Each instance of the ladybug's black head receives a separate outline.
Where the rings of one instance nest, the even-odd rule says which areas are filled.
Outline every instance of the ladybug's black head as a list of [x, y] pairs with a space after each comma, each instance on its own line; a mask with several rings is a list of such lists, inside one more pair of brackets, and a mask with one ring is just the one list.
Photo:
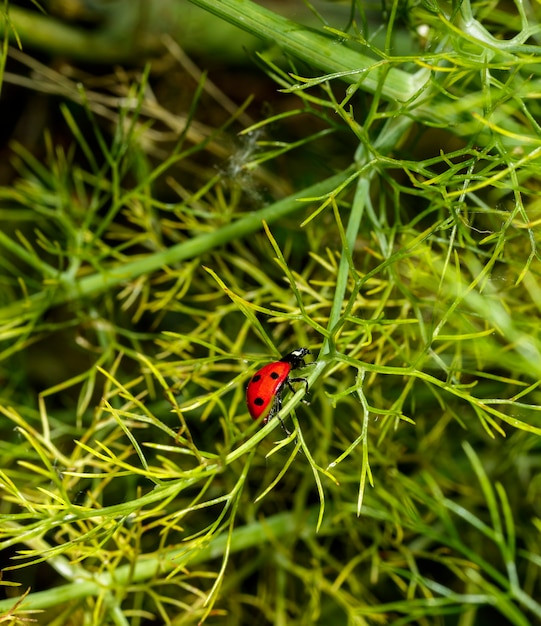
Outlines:
[[291, 369], [297, 369], [306, 367], [306, 362], [305, 364], [304, 357], [309, 354], [310, 354], [310, 350], [306, 348], [298, 348], [281, 358], [280, 361], [290, 364]]

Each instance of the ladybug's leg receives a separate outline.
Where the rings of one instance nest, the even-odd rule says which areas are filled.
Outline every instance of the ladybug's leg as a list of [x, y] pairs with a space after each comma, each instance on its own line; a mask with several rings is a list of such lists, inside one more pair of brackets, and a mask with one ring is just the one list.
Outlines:
[[282, 419], [278, 414], [281, 409], [282, 403], [281, 393], [278, 393], [274, 400], [273, 406], [265, 422], [266, 423], [272, 418], [276, 415], [280, 422], [282, 428], [288, 437], [291, 434], [285, 425]]
[[281, 417], [279, 417], [279, 420], [282, 428], [288, 437], [289, 435], [290, 437], [291, 433], [287, 428], [284, 423]]
[[[296, 390], [292, 385], [291, 383], [296, 383], [300, 382], [304, 383], [306, 392], [306, 394], [309, 394], [309, 387], [307, 379], [302, 377], [295, 377], [291, 378], [287, 378], [286, 382], [291, 391], [295, 394]], [[303, 402], [308, 403], [308, 401], [304, 400], [303, 401]]]

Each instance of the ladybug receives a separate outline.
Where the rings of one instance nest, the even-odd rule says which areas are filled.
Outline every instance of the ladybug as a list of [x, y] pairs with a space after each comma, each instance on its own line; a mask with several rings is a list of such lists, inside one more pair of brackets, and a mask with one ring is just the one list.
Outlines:
[[291, 391], [296, 392], [291, 383], [303, 382], [308, 393], [308, 382], [306, 378], [289, 376], [290, 372], [307, 366], [304, 360], [305, 356], [311, 353], [308, 348], [299, 348], [284, 356], [278, 361], [266, 365], [255, 373], [248, 384], [246, 391], [246, 400], [249, 413], [254, 420], [263, 419], [264, 425], [281, 409], [281, 397], [286, 385]]

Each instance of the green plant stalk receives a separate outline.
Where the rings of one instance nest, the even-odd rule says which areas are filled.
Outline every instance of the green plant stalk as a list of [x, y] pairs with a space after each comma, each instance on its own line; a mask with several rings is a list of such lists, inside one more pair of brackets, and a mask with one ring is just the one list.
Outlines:
[[[72, 58], [76, 58], [98, 62], [119, 62], [131, 60], [134, 55], [134, 47], [129, 37], [112, 38], [109, 33], [95, 32], [72, 26], [33, 11], [26, 10], [15, 6], [9, 6], [9, 25], [6, 20], [0, 20], [0, 37], [4, 38], [7, 34], [14, 44], [20, 41], [21, 45], [46, 50], [53, 55], [68, 55]], [[138, 41], [137, 50], [147, 52], [156, 51], [157, 41]]]
[[194, 4], [252, 34], [277, 45], [287, 53], [329, 73], [349, 73], [344, 79], [356, 84], [361, 81], [364, 88], [371, 92], [381, 89], [381, 93], [387, 100], [404, 102], [413, 97], [419, 89], [418, 81], [414, 76], [396, 68], [389, 68], [386, 63], [380, 64], [378, 60], [341, 45], [337, 45], [336, 37], [321, 33], [290, 20], [248, 0], [189, 0]]
[[[346, 229], [344, 242], [337, 275], [337, 282], [328, 324], [331, 341], [326, 340], [322, 351], [323, 355], [329, 352], [333, 343], [332, 339], [340, 329], [348, 314], [348, 310], [343, 314], [343, 306], [349, 275], [351, 261], [351, 252], [354, 248], [365, 211], [365, 203], [369, 195], [372, 178], [376, 172], [376, 168], [370, 168], [358, 181], [349, 221]], [[389, 120], [374, 143], [374, 152], [387, 153], [397, 144], [408, 130], [414, 121], [408, 117], [400, 117]], [[356, 157], [357, 164], [359, 169], [368, 164], [371, 156], [361, 144]], [[353, 304], [353, 298], [349, 301]]]
[[[402, 57], [393, 58], [382, 51], [376, 58], [349, 47], [340, 41], [341, 33], [326, 34], [294, 22], [248, 0], [188, 0], [198, 6], [245, 31], [281, 48], [285, 53], [323, 71], [328, 75], [302, 81], [285, 91], [291, 92], [313, 86], [332, 79], [339, 79], [371, 93], [375, 93], [398, 108], [404, 104], [408, 117], [421, 119], [432, 125], [440, 125], [458, 136], [475, 137], [476, 145], [483, 146], [492, 140], [493, 134], [483, 106], [487, 95], [485, 90], [476, 91], [458, 101], [442, 96], [437, 86], [442, 74], [439, 70], [448, 67], [449, 60], [454, 58], [453, 47], [449, 46], [447, 36], [459, 37], [463, 43], [473, 46], [475, 62], [483, 55], [493, 64], [500, 58], [507, 63], [518, 59], [518, 54], [526, 58], [538, 53], [539, 47], [522, 44], [522, 40], [526, 39], [532, 28], [525, 28], [521, 35], [510, 42], [500, 41], [492, 37], [487, 37], [485, 29], [471, 15], [470, 2], [465, 2], [455, 17], [456, 25], [439, 5], [431, 5], [435, 19], [445, 26], [436, 52], [429, 54], [417, 71], [407, 72], [393, 65], [413, 60]], [[514, 146], [524, 143], [524, 128], [509, 117], [507, 132], [501, 134], [502, 141]], [[529, 64], [533, 72], [536, 66]], [[499, 89], [491, 87], [498, 94]]]
[[36, 310], [59, 305], [78, 298], [92, 296], [167, 265], [174, 264], [199, 256], [213, 249], [224, 245], [233, 240], [242, 238], [261, 229], [263, 221], [271, 223], [307, 205], [301, 202], [304, 198], [316, 198], [330, 193], [352, 173], [351, 169], [333, 176], [258, 211], [249, 214], [213, 232], [204, 234], [157, 253], [141, 258], [129, 263], [108, 268], [101, 272], [78, 279], [61, 273], [56, 283], [43, 291], [32, 295], [0, 309], [0, 321], [4, 321], [32, 317]]
[[[191, 566], [222, 557], [227, 549], [232, 554], [267, 542], [270, 534], [280, 538], [298, 532], [299, 521], [295, 513], [286, 512], [267, 518], [262, 522], [256, 522], [235, 530], [229, 535], [224, 533], [209, 542], [207, 546], [196, 551], [192, 543], [180, 549], [170, 551], [163, 555], [138, 560], [136, 564], [127, 564], [116, 569], [114, 576], [107, 574], [96, 575], [94, 579], [84, 580], [79, 579], [69, 584], [57, 587], [53, 589], [29, 594], [21, 605], [23, 611], [44, 609], [60, 605], [67, 602], [88, 597], [96, 597], [103, 594], [104, 590], [122, 587], [139, 582], [149, 580], [158, 574], [162, 576], [188, 562]], [[312, 509], [307, 514], [303, 534], [316, 535], [317, 509]], [[0, 614], [9, 610], [18, 599], [0, 600]]]
[[[95, 63], [140, 63], [152, 56], [164, 54], [163, 35], [168, 34], [181, 43], [183, 48], [191, 52], [226, 54], [229, 59], [246, 58], [246, 50], [253, 49], [257, 39], [239, 31], [223, 22], [217, 25], [215, 20], [209, 20], [208, 15], [190, 5], [184, 0], [130, 0], [113, 3], [100, 3], [106, 8], [100, 28], [87, 29], [38, 12], [10, 5], [8, 19], [3, 18], [0, 12], [0, 34], [6, 46], [8, 42], [20, 48], [45, 50], [49, 55], [66, 56], [71, 59]], [[231, 45], [234, 36], [235, 46]]]

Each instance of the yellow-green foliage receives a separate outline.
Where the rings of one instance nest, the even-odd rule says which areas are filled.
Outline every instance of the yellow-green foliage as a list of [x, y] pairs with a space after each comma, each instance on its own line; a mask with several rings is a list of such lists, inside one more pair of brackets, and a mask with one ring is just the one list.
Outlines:
[[[113, 92], [61, 75], [14, 50], [14, 58], [35, 68], [30, 88], [61, 95], [62, 133], [46, 132], [41, 153], [14, 143], [9, 150], [15, 178], [0, 189], [0, 414], [0, 538], [7, 595], [0, 608], [5, 623], [31, 617], [41, 624], [322, 624], [531, 624], [541, 619], [539, 465], [541, 395], [539, 204], [541, 146], [537, 6], [430, 2], [364, 7], [353, 0], [343, 20], [311, 28], [296, 26], [271, 11], [241, 0], [196, 0], [198, 5], [277, 45], [261, 44], [260, 62], [280, 90], [274, 104], [289, 107], [255, 121], [242, 110], [226, 114], [227, 101], [203, 75], [187, 89], [191, 100], [181, 115], [168, 109], [152, 94], [153, 64], [129, 77], [119, 72]], [[301, 345], [311, 348], [314, 364], [304, 370], [311, 392], [286, 393], [280, 415], [293, 433], [287, 437], [276, 418], [263, 427], [250, 419], [244, 401], [246, 382], [260, 366]], [[198, 118], [211, 106], [216, 123], [211, 128]]]

